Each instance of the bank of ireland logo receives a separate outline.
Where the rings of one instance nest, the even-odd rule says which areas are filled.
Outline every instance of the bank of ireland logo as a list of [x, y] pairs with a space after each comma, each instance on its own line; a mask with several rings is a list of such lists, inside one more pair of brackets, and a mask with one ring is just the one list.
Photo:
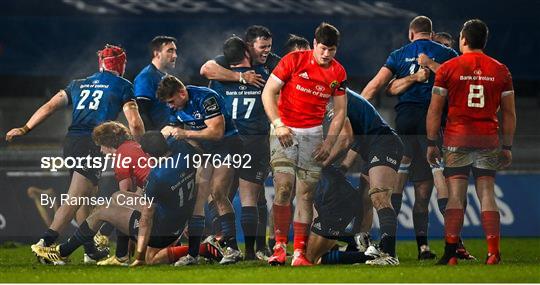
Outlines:
[[324, 91], [324, 86], [320, 85], [316, 85], [316, 87], [315, 87], [317, 91], [321, 92]]
[[243, 85], [241, 85], [240, 84], [239, 89], [243, 91], [247, 89], [247, 86]]

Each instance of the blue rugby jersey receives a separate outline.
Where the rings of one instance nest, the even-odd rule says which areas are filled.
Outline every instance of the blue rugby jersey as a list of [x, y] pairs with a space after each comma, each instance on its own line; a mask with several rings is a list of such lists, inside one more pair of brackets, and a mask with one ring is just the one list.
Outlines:
[[[262, 88], [246, 84], [245, 85], [238, 82], [226, 82], [211, 80], [210, 87], [219, 94], [224, 97], [227, 110], [231, 117], [240, 135], [269, 135], [270, 126], [264, 108], [262, 101]], [[240, 72], [244, 72], [249, 70], [253, 70], [258, 74], [260, 74], [265, 81], [269, 78], [269, 72], [261, 64], [254, 68], [250, 67], [244, 67], [232, 68], [233, 71]]]
[[173, 125], [184, 124], [187, 130], [196, 130], [194, 131], [205, 129], [207, 126], [204, 121], [223, 114], [225, 121], [225, 126], [224, 137], [228, 137], [237, 134], [238, 132], [233, 123], [231, 114], [227, 110], [223, 97], [210, 88], [188, 85], [186, 87], [189, 98], [185, 105], [182, 109], [172, 110], [169, 120], [169, 124]]
[[135, 78], [134, 83], [135, 97], [139, 100], [148, 100], [151, 105], [148, 116], [152, 122], [151, 122], [155, 128], [159, 129], [166, 125], [169, 119], [170, 111], [166, 103], [159, 101], [156, 96], [156, 91], [161, 80], [166, 74], [157, 69], [153, 64], [150, 64], [142, 69], [140, 73]]
[[[396, 78], [402, 78], [408, 76], [417, 72], [420, 67], [417, 60], [419, 54], [423, 53], [436, 62], [441, 64], [454, 57], [458, 56], [457, 52], [450, 48], [430, 40], [424, 39], [418, 39], [392, 52], [389, 56], [384, 66], [390, 69]], [[405, 104], [412, 104], [421, 105], [427, 108], [429, 106], [435, 75], [432, 71], [426, 82], [419, 83], [415, 83], [399, 96], [399, 101], [395, 108], [398, 112], [401, 105]]]
[[68, 96], [68, 103], [73, 106], [72, 117], [72, 123], [68, 130], [68, 134], [77, 135], [87, 135], [91, 134], [95, 126], [107, 121], [116, 119], [124, 104], [129, 101], [135, 100], [133, 89], [133, 85], [127, 80], [108, 71], [94, 73], [88, 78], [74, 80], [64, 89]]

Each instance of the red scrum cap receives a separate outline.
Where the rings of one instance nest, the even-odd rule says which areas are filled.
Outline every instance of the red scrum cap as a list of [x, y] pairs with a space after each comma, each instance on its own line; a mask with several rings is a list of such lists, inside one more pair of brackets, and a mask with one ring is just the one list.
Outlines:
[[99, 70], [102, 71], [104, 70], [116, 72], [118, 75], [122, 76], [125, 70], [126, 60], [126, 55], [125, 50], [117, 46], [107, 44], [103, 49], [98, 51], [98, 58]]

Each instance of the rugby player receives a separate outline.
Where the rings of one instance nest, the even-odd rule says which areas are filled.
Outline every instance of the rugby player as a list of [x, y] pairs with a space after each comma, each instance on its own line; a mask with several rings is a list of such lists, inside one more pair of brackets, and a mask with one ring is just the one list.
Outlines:
[[[109, 121], [96, 126], [93, 131], [92, 136], [94, 143], [99, 146], [103, 154], [115, 155], [117, 159], [119, 159], [125, 162], [129, 158], [129, 164], [116, 164], [114, 168], [115, 176], [118, 183], [119, 191], [142, 194], [142, 190], [146, 182], [147, 177], [151, 170], [147, 163], [139, 163], [147, 161], [149, 157], [144, 151], [139, 143], [134, 141], [128, 129], [122, 124], [114, 121]], [[129, 259], [128, 251], [129, 241], [129, 237], [116, 229], [116, 254], [107, 259], [98, 262], [97, 265], [116, 265], [127, 266]], [[94, 240], [98, 246], [106, 246], [108, 243], [108, 237], [114, 228], [109, 223], [105, 223], [94, 237]]]
[[[170, 147], [161, 133], [153, 131], [144, 135], [141, 141], [145, 148], [163, 157], [171, 157], [172, 161], [166, 160], [150, 171], [144, 190], [144, 197], [137, 194], [123, 192], [123, 195], [144, 199], [132, 207], [119, 206], [115, 203], [108, 207], [99, 207], [88, 217], [65, 243], [56, 246], [46, 247], [39, 245], [32, 245], [32, 251], [39, 256], [50, 261], [66, 261], [67, 257], [83, 244], [91, 241], [102, 224], [108, 222], [125, 234], [137, 240], [135, 259], [131, 265], [135, 266], [147, 264], [169, 263], [170, 245], [174, 244], [191, 216], [195, 205], [195, 200], [197, 195], [195, 186], [196, 170], [186, 159], [185, 154], [195, 154], [201, 152], [193, 140], [172, 141]], [[121, 192], [116, 192], [113, 196], [117, 195]]]
[[[516, 126], [515, 101], [511, 74], [505, 65], [483, 53], [488, 39], [488, 26], [480, 20], [474, 19], [465, 22], [460, 33], [459, 47], [462, 55], [441, 65], [436, 75], [431, 102], [427, 116], [427, 138], [428, 142], [427, 157], [430, 164], [437, 164], [440, 159], [440, 153], [435, 143], [438, 139], [442, 113], [446, 100], [449, 106], [444, 132], [443, 151], [445, 166], [444, 173], [448, 181], [449, 189], [449, 198], [445, 213], [445, 252], [438, 264], [457, 265], [457, 255], [456, 251], [464, 218], [463, 202], [468, 189], [468, 178], [471, 170], [475, 179], [476, 190], [481, 206], [481, 218], [488, 246], [487, 264], [498, 264], [500, 260], [500, 216], [494, 193], [494, 177], [497, 169], [509, 167], [512, 161], [512, 154], [511, 150]], [[499, 146], [497, 113], [501, 109], [502, 147]]]
[[398, 96], [399, 103], [394, 107], [397, 113], [396, 120], [396, 129], [404, 144], [404, 154], [400, 165], [398, 179], [394, 187], [395, 191], [391, 196], [394, 210], [399, 214], [402, 201], [402, 192], [408, 178], [414, 184], [415, 194], [415, 200], [413, 208], [413, 219], [418, 251], [418, 259], [432, 259], [436, 257], [429, 248], [427, 236], [428, 232], [428, 211], [429, 201], [433, 187], [433, 177], [431, 169], [424, 156], [427, 145], [425, 137], [425, 121], [430, 99], [430, 93], [434, 77], [428, 69], [419, 63], [419, 57], [423, 54], [436, 62], [441, 63], [458, 55], [455, 51], [431, 40], [432, 30], [432, 21], [426, 16], [417, 16], [409, 23], [409, 39], [411, 43], [406, 45], [390, 54], [385, 64], [363, 90], [361, 94], [369, 100], [384, 86], [393, 78], [397, 78], [393, 85], [395, 90], [390, 93]]
[[[313, 193], [319, 178], [322, 164], [327, 158], [346, 117], [346, 104], [345, 89], [346, 73], [343, 67], [334, 59], [339, 41], [339, 30], [327, 23], [321, 23], [315, 32], [314, 50], [293, 52], [284, 57], [272, 73], [265, 86], [262, 97], [265, 111], [272, 124], [270, 143], [271, 151], [271, 164], [274, 176], [275, 199], [272, 211], [275, 225], [275, 233], [276, 243], [273, 256], [267, 261], [273, 265], [283, 265], [286, 260], [286, 246], [291, 213], [291, 192], [295, 187], [297, 201], [293, 223], [294, 233], [294, 247], [293, 266], [310, 265], [309, 261], [305, 259], [305, 248], [308, 236], [308, 230], [313, 218]], [[322, 122], [328, 101], [330, 97], [334, 97], [335, 116], [330, 125], [327, 138], [323, 141], [322, 136]], [[279, 102], [275, 101], [279, 93]]]
[[[248, 47], [251, 59], [252, 66], [262, 65], [268, 73], [271, 73], [277, 65], [281, 58], [277, 55], [271, 52], [272, 44], [272, 35], [269, 29], [263, 26], [254, 25], [247, 28], [244, 36], [244, 40]], [[226, 60], [224, 56], [219, 56], [214, 59], [210, 60], [203, 64], [200, 70], [200, 74], [208, 79], [212, 80], [232, 82], [239, 82], [243, 84], [250, 84], [260, 88], [264, 87], [266, 80], [260, 75], [253, 70], [249, 70], [242, 72], [234, 71], [230, 70], [230, 63]]]
[[[74, 80], [64, 89], [55, 94], [51, 99], [37, 110], [23, 127], [12, 129], [6, 135], [6, 140], [10, 141], [15, 137], [24, 135], [36, 127], [52, 114], [67, 105], [72, 105], [72, 123], [68, 130], [64, 143], [64, 157], [83, 158], [88, 156], [93, 157], [100, 157], [100, 149], [94, 143], [91, 136], [93, 128], [103, 122], [116, 119], [122, 109], [127, 119], [131, 132], [135, 138], [140, 138], [144, 132], [144, 126], [138, 111], [131, 83], [122, 77], [126, 66], [126, 53], [122, 48], [107, 44], [102, 50], [98, 51], [99, 72], [95, 73], [87, 78]], [[71, 182], [67, 194], [71, 197], [86, 197], [95, 196], [98, 190], [97, 186], [102, 170], [86, 164], [88, 160], [82, 159], [84, 165], [70, 170]], [[53, 221], [36, 245], [49, 246], [55, 242], [60, 234], [75, 216], [81, 205], [76, 205], [65, 203], [56, 211]], [[84, 245], [87, 256], [85, 256], [85, 261], [92, 262], [92, 257], [96, 251], [92, 241]], [[88, 214], [76, 217], [78, 221], [82, 222]]]
[[198, 250], [204, 229], [204, 207], [210, 193], [217, 206], [223, 236], [221, 240], [225, 246], [224, 255], [221, 264], [235, 263], [242, 258], [242, 254], [238, 248], [236, 238], [235, 215], [233, 207], [227, 195], [234, 178], [234, 168], [226, 164], [226, 157], [229, 156], [229, 163], [231, 155], [238, 154], [242, 143], [232, 120], [231, 114], [227, 112], [223, 97], [207, 87], [185, 86], [177, 77], [166, 75], [160, 83], [157, 90], [157, 98], [166, 103], [173, 110], [169, 120], [169, 124], [160, 131], [167, 137], [171, 136], [178, 140], [185, 139], [195, 139], [201, 142], [204, 151], [212, 156], [211, 162], [215, 159], [220, 160], [218, 165], [202, 163], [198, 173], [200, 180], [198, 184], [199, 193], [193, 215], [189, 223], [189, 241], [190, 251], [188, 255], [177, 261], [176, 265], [188, 265], [197, 263]]
[[165, 103], [159, 101], [156, 96], [156, 91], [159, 83], [166, 74], [174, 69], [177, 57], [176, 38], [167, 36], [156, 36], [149, 45], [152, 58], [151, 63], [141, 70], [139, 74], [135, 77], [134, 84], [135, 94], [145, 126], [147, 130], [160, 130], [168, 123], [169, 113], [169, 109]]
[[[257, 235], [258, 213], [257, 201], [259, 195], [264, 195], [264, 183], [269, 173], [270, 150], [269, 145], [269, 134], [270, 126], [265, 113], [261, 98], [262, 88], [256, 86], [243, 84], [235, 82], [224, 82], [212, 80], [209, 87], [225, 98], [227, 110], [232, 115], [232, 119], [239, 133], [242, 143], [243, 154], [248, 154], [252, 162], [251, 168], [240, 168], [236, 170], [239, 176], [239, 191], [242, 208], [241, 217], [241, 223], [245, 239], [245, 259], [249, 260], [256, 259], [255, 240]], [[230, 64], [231, 70], [237, 72], [244, 72], [252, 69], [266, 81], [270, 75], [262, 65], [252, 67], [250, 57], [246, 43], [239, 37], [233, 36], [226, 40], [223, 46], [224, 57]], [[257, 255], [261, 258], [266, 257], [265, 248], [257, 247]], [[264, 228], [264, 233], [259, 234], [263, 236], [267, 235]]]

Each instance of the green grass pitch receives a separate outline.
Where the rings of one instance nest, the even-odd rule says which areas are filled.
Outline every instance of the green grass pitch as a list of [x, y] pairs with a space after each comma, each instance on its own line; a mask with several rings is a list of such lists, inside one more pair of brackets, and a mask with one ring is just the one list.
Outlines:
[[[0, 248], [0, 282], [23, 282], [27, 283], [42, 282], [53, 283], [62, 282], [91, 283], [96, 282], [119, 283], [125, 282], [133, 283], [137, 282], [156, 283], [164, 282], [183, 283], [197, 283], [201, 282], [220, 283], [316, 283], [320, 282], [329, 283], [396, 282], [431, 283], [442, 282], [446, 283], [463, 282], [471, 283], [528, 282], [540, 283], [540, 239], [526, 238], [502, 238], [502, 257], [503, 263], [497, 266], [487, 266], [483, 264], [486, 252], [484, 239], [467, 239], [466, 244], [470, 252], [477, 257], [479, 261], [461, 261], [456, 267], [439, 266], [434, 265], [435, 261], [420, 262], [416, 260], [416, 247], [414, 241], [402, 241], [398, 243], [398, 252], [401, 265], [394, 267], [375, 267], [364, 265], [353, 265], [319, 266], [299, 268], [293, 268], [289, 266], [271, 267], [261, 262], [241, 262], [235, 265], [221, 266], [217, 264], [195, 266], [179, 268], [168, 265], [148, 266], [137, 268], [111, 267], [102, 267], [82, 265], [82, 252], [80, 248], [71, 258], [72, 262], [65, 266], [39, 265], [28, 246], [5, 246]], [[433, 250], [440, 255], [443, 249], [443, 241], [435, 240], [430, 243]]]

